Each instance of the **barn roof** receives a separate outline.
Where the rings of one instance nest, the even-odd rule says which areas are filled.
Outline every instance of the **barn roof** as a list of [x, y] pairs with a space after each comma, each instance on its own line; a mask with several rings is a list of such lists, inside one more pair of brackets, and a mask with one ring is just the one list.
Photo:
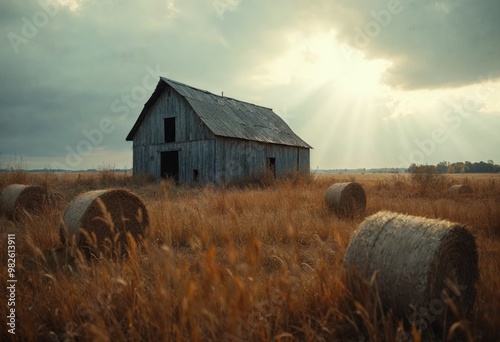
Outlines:
[[293, 132], [283, 119], [273, 112], [272, 109], [226, 97], [213, 94], [160, 76], [160, 81], [151, 97], [146, 103], [138, 119], [125, 140], [131, 141], [140, 125], [151, 108], [168, 85], [188, 101], [195, 112], [214, 135], [262, 142], [310, 148], [310, 146]]

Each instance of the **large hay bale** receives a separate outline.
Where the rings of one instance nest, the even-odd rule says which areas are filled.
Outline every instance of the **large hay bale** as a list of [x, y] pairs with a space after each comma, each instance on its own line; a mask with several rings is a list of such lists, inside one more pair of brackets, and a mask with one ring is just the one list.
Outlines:
[[325, 202], [330, 209], [340, 218], [352, 218], [363, 215], [366, 207], [366, 195], [362, 186], [355, 182], [349, 182], [347, 183], [336, 183], [329, 187], [325, 194]]
[[[124, 254], [127, 243], [126, 233], [130, 232], [136, 240], [144, 236], [146, 230], [149, 225], [149, 218], [147, 210], [141, 199], [133, 193], [123, 189], [89, 191], [79, 195], [69, 204], [63, 216], [60, 234], [62, 244], [71, 243], [74, 236], [77, 245], [89, 255], [95, 254], [106, 251], [106, 248], [116, 251], [115, 247], [119, 247]], [[118, 244], [112, 243], [117, 237]]]
[[42, 186], [34, 186], [19, 184], [11, 184], [3, 190], [0, 196], [0, 203], [1, 211], [5, 213], [10, 219], [19, 219], [26, 213], [33, 214], [41, 211], [48, 200], [47, 192]]
[[472, 189], [468, 186], [464, 184], [458, 184], [450, 187], [448, 191], [451, 194], [470, 194], [472, 193]]
[[[346, 253], [345, 263], [350, 276], [357, 275], [364, 279], [370, 279], [375, 275], [380, 297], [385, 308], [390, 309], [399, 316], [405, 316], [418, 325], [429, 324], [442, 327], [447, 307], [447, 296], [453, 300], [455, 305], [462, 304], [462, 308], [467, 315], [471, 312], [475, 298], [475, 290], [474, 285], [479, 276], [478, 265], [478, 257], [474, 238], [466, 228], [459, 224], [447, 221], [410, 216], [391, 212], [380, 212], [367, 218], [360, 226], [351, 240]], [[351, 287], [355, 293], [355, 282], [350, 282]], [[447, 326], [450, 322], [450, 313], [448, 312]]]

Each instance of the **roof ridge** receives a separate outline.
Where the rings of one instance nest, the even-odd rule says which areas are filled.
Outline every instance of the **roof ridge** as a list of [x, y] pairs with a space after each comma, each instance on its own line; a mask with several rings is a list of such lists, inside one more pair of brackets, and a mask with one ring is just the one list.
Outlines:
[[163, 76], [160, 76], [160, 79], [164, 81], [169, 82], [175, 83], [182, 86], [185, 86], [192, 89], [208, 94], [212, 95], [219, 98], [225, 99], [229, 99], [234, 101], [251, 105], [271, 110], [273, 110], [272, 108], [245, 101], [244, 101], [237, 99], [231, 97], [218, 95], [207, 90], [194, 87], [184, 83], [173, 80]]

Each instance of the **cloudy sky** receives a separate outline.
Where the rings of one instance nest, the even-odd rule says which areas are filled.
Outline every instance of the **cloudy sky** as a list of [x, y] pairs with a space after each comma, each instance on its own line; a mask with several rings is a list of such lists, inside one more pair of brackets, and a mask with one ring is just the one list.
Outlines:
[[312, 147], [311, 168], [406, 167], [412, 162], [433, 164], [442, 161], [500, 161], [500, 19], [500, 1], [445, 0], [441, 1], [391, 0], [174, 0], [3, 0], [0, 4], [0, 26], [2, 43], [0, 58], [0, 168], [21, 159], [28, 168], [62, 168], [132, 167], [132, 144], [124, 140], [161, 75], [209, 91], [273, 108]]

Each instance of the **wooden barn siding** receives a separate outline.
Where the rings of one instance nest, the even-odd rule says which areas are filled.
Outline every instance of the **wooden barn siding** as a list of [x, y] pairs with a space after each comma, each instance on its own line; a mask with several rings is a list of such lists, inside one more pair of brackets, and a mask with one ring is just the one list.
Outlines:
[[[200, 153], [207, 150], [206, 144], [211, 145], [213, 151], [213, 135], [194, 112], [186, 100], [177, 93], [168, 87], [158, 99], [154, 105], [150, 108], [149, 112], [135, 134], [133, 141], [133, 170], [134, 174], [150, 174], [156, 178], [160, 178], [160, 157], [159, 148], [165, 151], [179, 149], [178, 144], [186, 142], [198, 142], [202, 148]], [[164, 119], [176, 117], [176, 143], [164, 143]], [[181, 170], [185, 160], [181, 152], [179, 157], [181, 178], [186, 179], [192, 178], [192, 169], [188, 172], [188, 168], [195, 164], [186, 165], [185, 170]], [[182, 147], [185, 153], [189, 153], [193, 155], [192, 149], [194, 145], [190, 144]], [[209, 175], [202, 175], [200, 166], [200, 180]], [[190, 176], [187, 175], [191, 172]]]
[[309, 174], [310, 172], [310, 149], [298, 147], [299, 159], [299, 172]]
[[276, 158], [276, 174], [279, 179], [295, 172], [304, 172], [308, 173], [310, 168], [309, 161], [309, 149], [275, 144], [268, 144], [247, 140], [218, 137], [216, 139], [215, 158], [216, 182], [228, 182], [242, 177], [251, 176], [257, 176], [263, 171], [267, 171], [268, 158]]
[[[145, 175], [151, 172], [148, 171], [153, 169], [153, 161], [150, 160], [152, 146], [136, 145], [134, 139], [133, 150], [133, 175]], [[153, 176], [155, 174], [151, 174]]]
[[202, 141], [198, 141], [173, 143], [134, 147], [134, 174], [148, 174], [159, 180], [161, 177], [161, 152], [175, 151], [179, 151], [179, 181], [182, 183], [192, 183], [194, 180], [194, 170], [199, 170], [199, 183], [208, 183], [213, 182], [214, 176], [214, 140], [206, 140]]
[[156, 145], [157, 162], [155, 166], [156, 173], [155, 177], [160, 179], [160, 156], [161, 152], [174, 151], [179, 151], [179, 183], [192, 183], [194, 180], [194, 169], [199, 171], [198, 181], [201, 183], [208, 183], [213, 181], [214, 175], [214, 140], [205, 140], [203, 141], [197, 141]]

